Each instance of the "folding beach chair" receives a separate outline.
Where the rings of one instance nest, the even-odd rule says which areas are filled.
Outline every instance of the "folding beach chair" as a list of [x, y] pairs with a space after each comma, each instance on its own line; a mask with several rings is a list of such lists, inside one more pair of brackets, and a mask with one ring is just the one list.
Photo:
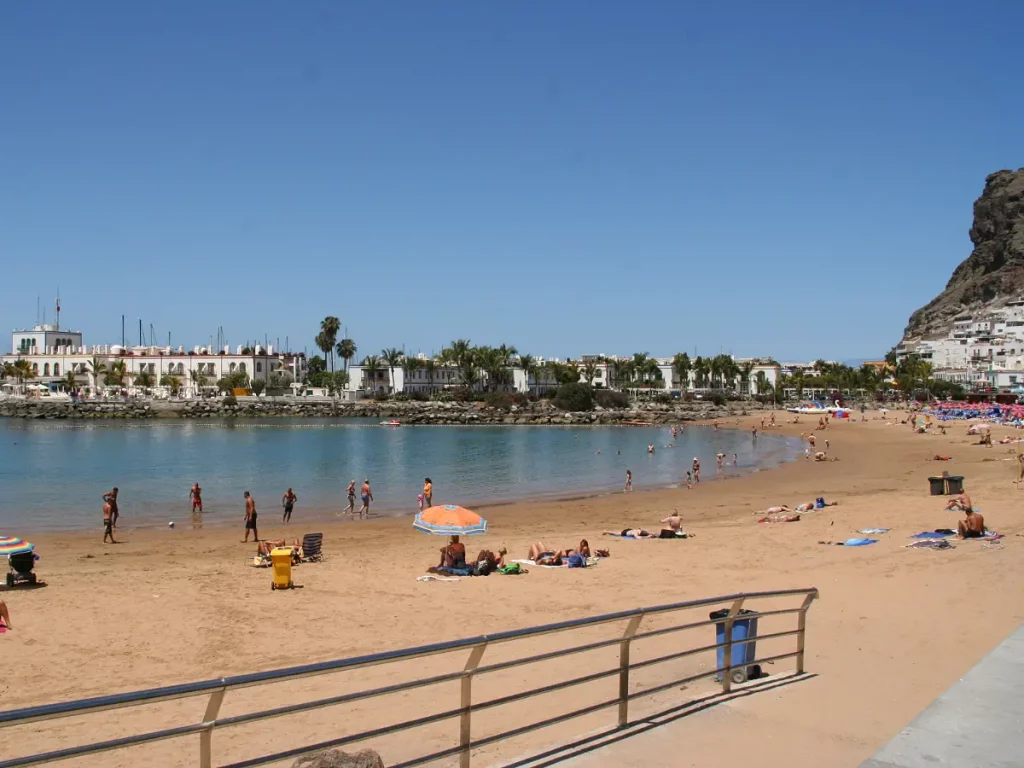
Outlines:
[[308, 533], [304, 535], [302, 542], [303, 560], [306, 562], [322, 562], [323, 558], [322, 549], [323, 533]]

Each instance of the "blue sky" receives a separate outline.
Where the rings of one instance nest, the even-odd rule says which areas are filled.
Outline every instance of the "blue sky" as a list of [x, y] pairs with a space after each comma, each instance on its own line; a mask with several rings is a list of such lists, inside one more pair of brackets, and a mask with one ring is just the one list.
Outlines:
[[783, 359], [881, 356], [899, 338], [910, 312], [937, 294], [970, 249], [971, 206], [990, 171], [1024, 165], [1019, 54], [1024, 5], [1014, 2], [705, 3], [574, 0], [515, 2], [114, 2], [65, 0], [0, 4], [0, 253], [4, 286], [0, 328], [33, 324], [38, 294], [49, 309], [59, 286], [65, 324], [85, 331], [87, 344], [119, 341], [121, 315], [185, 346], [207, 343], [221, 325], [233, 345], [268, 335], [307, 348], [323, 315], [339, 315], [364, 355], [390, 345], [432, 352], [459, 336], [546, 356], [630, 352], [770, 354]]

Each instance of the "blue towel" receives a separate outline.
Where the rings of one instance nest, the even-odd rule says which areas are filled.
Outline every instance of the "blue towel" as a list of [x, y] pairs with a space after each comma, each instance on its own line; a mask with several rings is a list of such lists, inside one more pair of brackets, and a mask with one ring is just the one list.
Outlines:
[[953, 535], [931, 531], [926, 531], [911, 536], [911, 538], [918, 539], [943, 539]]
[[875, 543], [879, 540], [874, 539], [864, 538], [852, 538], [845, 541], [844, 544], [846, 546], [863, 546]]

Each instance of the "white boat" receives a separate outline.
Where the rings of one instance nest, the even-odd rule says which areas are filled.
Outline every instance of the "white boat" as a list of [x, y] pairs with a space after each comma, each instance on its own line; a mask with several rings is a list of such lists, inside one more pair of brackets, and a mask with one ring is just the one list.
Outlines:
[[401, 426], [400, 421], [396, 419], [392, 419], [387, 421], [383, 421], [379, 423], [380, 426], [397, 427]]
[[834, 406], [827, 406], [817, 402], [813, 402], [804, 404], [798, 407], [788, 408], [788, 412], [798, 414], [822, 415], [831, 414], [837, 411], [844, 410], [837, 402]]

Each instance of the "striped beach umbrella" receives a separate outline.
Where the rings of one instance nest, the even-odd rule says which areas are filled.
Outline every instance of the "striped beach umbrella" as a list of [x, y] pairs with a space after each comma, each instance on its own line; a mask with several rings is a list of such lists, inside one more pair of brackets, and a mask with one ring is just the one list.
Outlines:
[[4, 556], [32, 551], [35, 548], [33, 544], [22, 539], [14, 537], [0, 536], [0, 556]]
[[487, 532], [488, 522], [476, 513], [463, 507], [452, 505], [439, 505], [428, 508], [417, 514], [413, 526], [416, 530], [433, 535], [470, 535], [483, 534]]

